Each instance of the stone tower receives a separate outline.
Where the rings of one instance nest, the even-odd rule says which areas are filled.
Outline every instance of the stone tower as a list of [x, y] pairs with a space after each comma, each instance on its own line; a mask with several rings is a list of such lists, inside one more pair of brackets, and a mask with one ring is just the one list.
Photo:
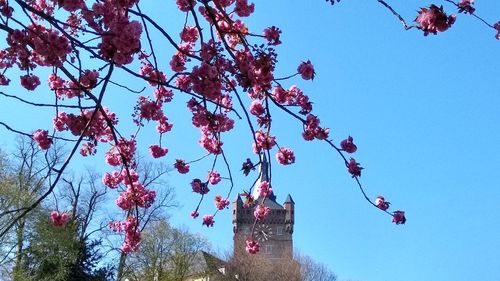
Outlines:
[[[260, 253], [272, 260], [276, 261], [280, 259], [288, 258], [292, 257], [293, 242], [294, 214], [294, 201], [289, 194], [282, 206], [276, 201], [276, 197], [273, 193], [264, 201], [264, 205], [270, 208], [271, 211], [265, 220], [257, 222], [254, 229], [254, 237], [260, 244]], [[251, 233], [254, 222], [254, 211], [256, 204], [261, 203], [263, 198], [258, 197], [258, 188], [261, 182], [268, 180], [268, 163], [264, 155], [261, 165], [260, 172], [260, 177], [257, 181], [253, 189], [253, 194], [257, 202], [253, 206], [245, 207], [242, 199], [239, 194], [231, 207], [233, 212], [232, 219], [234, 236], [233, 237], [235, 254], [245, 252], [245, 242], [247, 238], [251, 236]]]

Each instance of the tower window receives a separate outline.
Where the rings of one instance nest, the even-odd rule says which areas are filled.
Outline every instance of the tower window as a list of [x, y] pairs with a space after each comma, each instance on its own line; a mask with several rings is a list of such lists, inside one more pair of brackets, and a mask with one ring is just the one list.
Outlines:
[[276, 234], [279, 235], [283, 235], [283, 227], [282, 226], [278, 226], [277, 229]]
[[273, 245], [272, 244], [269, 244], [265, 245], [265, 252], [268, 253], [272, 253], [273, 249]]

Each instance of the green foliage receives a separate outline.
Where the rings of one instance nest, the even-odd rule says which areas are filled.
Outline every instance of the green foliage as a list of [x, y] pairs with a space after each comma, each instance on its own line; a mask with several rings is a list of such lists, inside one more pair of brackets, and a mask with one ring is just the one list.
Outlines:
[[15, 271], [13, 275], [15, 281], [82, 281], [86, 280], [93, 281], [109, 280], [111, 277], [111, 268], [96, 268], [102, 257], [98, 249], [100, 245], [100, 241], [96, 240], [91, 241], [81, 240], [78, 234], [78, 225], [75, 221], [71, 221], [66, 225], [62, 227], [53, 226], [48, 220], [48, 216], [39, 216], [33, 236], [30, 240], [23, 256], [22, 267]]

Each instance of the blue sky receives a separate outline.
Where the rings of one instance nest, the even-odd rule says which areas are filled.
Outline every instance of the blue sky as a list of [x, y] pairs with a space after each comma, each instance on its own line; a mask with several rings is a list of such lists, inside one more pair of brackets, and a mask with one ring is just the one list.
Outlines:
[[[500, 42], [494, 38], [495, 32], [468, 15], [459, 15], [456, 24], [444, 34], [425, 36], [418, 30], [405, 31], [394, 17], [376, 1], [346, 1], [330, 6], [324, 1], [256, 1], [256, 12], [247, 22], [250, 30], [258, 33], [267, 26], [276, 25], [283, 30], [277, 73], [284, 76], [293, 73], [300, 62], [309, 59], [315, 65], [317, 76], [313, 82], [294, 78], [284, 85], [296, 84], [314, 100], [315, 112], [326, 126], [331, 127], [331, 137], [337, 142], [351, 134], [359, 148], [354, 156], [364, 168], [361, 180], [370, 196], [384, 195], [394, 208], [406, 210], [408, 222], [403, 227], [390, 223], [390, 217], [367, 204], [335, 152], [322, 142], [302, 142], [300, 126], [285, 115], [276, 113], [273, 129], [281, 145], [295, 149], [297, 162], [289, 167], [273, 166], [273, 187], [280, 202], [290, 193], [296, 202], [296, 221], [293, 246], [327, 265], [343, 280], [376, 281], [464, 280], [500, 281], [500, 223], [500, 185], [497, 178], [500, 161], [500, 113], [498, 109], [500, 88], [498, 81]], [[232, 231], [230, 210], [217, 214], [215, 228], [201, 227], [201, 220], [193, 220], [188, 216], [197, 199], [190, 191], [189, 183], [193, 177], [203, 177], [210, 164], [208, 160], [193, 166], [192, 173], [185, 175], [172, 174], [168, 179], [183, 207], [172, 212], [172, 223], [186, 226], [207, 236], [216, 250], [225, 251], [232, 247]], [[199, 132], [190, 125], [190, 117], [184, 105], [187, 98], [179, 95], [166, 111], [174, 123], [174, 131], [164, 139], [170, 151], [164, 162], [171, 163], [177, 158], [195, 159], [205, 153], [198, 145]], [[43, 118], [48, 112], [28, 112], [22, 106], [5, 106], [0, 113], [0, 118], [25, 129], [49, 128], [51, 117]], [[230, 162], [237, 174], [242, 161], [251, 155], [251, 141], [240, 137], [249, 130], [241, 123], [224, 139]], [[134, 131], [127, 124], [135, 98], [132, 94], [115, 87], [104, 100], [111, 109], [121, 113], [121, 132], [126, 136]], [[143, 10], [151, 12], [170, 31], [177, 33], [183, 22], [182, 18], [165, 12], [173, 9], [173, 4], [149, 4]], [[477, 13], [492, 23], [500, 19], [500, 1], [477, 1]], [[409, 22], [415, 18], [417, 9], [432, 2], [411, 0], [393, 5]], [[89, 159], [79, 159], [69, 168], [76, 169], [82, 165], [107, 168], [100, 157]], [[155, 141], [154, 126], [147, 126], [140, 138], [145, 148]], [[238, 174], [235, 179], [237, 191], [248, 188], [253, 180]], [[1, 146], [9, 146], [13, 137], [2, 130]], [[201, 214], [213, 212], [212, 201], [206, 201]], [[215, 187], [212, 192], [225, 194], [228, 184]], [[130, 85], [137, 86], [124, 76], [117, 76]], [[162, 56], [167, 67], [170, 51]], [[455, 11], [451, 5], [445, 5], [446, 11]]]

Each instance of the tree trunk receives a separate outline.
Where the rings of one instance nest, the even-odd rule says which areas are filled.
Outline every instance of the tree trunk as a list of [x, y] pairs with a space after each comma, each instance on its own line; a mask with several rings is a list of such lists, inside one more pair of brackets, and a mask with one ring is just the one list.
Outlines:
[[21, 218], [17, 223], [16, 236], [16, 256], [15, 265], [13, 269], [14, 275], [14, 280], [16, 280], [18, 275], [22, 269], [22, 265], [23, 245], [24, 235], [25, 221], [26, 223], [25, 218]]

